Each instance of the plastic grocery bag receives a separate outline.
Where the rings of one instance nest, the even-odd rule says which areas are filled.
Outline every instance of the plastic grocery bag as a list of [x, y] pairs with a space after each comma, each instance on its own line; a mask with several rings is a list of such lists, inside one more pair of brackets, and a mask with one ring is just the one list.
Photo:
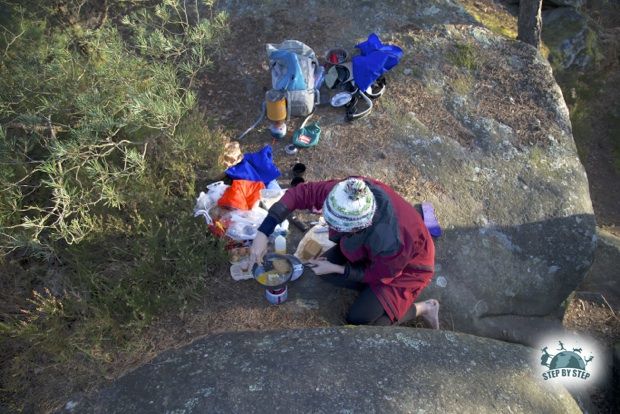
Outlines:
[[256, 209], [246, 211], [240, 210], [234, 210], [225, 214], [222, 218], [227, 225], [226, 235], [236, 241], [240, 241], [253, 240], [257, 233], [258, 228], [266, 217], [267, 215], [267, 211], [260, 208], [254, 208]]
[[209, 214], [210, 209], [215, 206], [226, 190], [229, 186], [222, 181], [218, 181], [207, 186], [207, 193], [201, 191], [198, 197], [194, 209], [194, 217], [203, 216], [207, 224], [212, 225], [213, 221]]

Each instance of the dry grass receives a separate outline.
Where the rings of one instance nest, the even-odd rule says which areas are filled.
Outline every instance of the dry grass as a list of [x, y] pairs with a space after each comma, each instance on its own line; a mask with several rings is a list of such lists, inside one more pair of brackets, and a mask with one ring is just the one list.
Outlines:
[[[620, 340], [620, 319], [601, 295], [591, 293], [579, 292], [569, 301], [563, 320], [564, 327], [568, 329], [593, 338], [604, 347], [609, 354], [613, 354], [614, 347]], [[614, 408], [617, 398], [613, 380], [609, 380], [608, 384], [601, 384], [597, 387], [589, 388], [589, 398], [598, 413], [616, 413], [618, 407]]]
[[596, 338], [603, 344], [608, 347], [612, 347], [620, 341], [620, 319], [607, 303], [603, 301], [585, 298], [575, 297], [569, 303], [564, 316], [563, 323], [566, 328], [584, 333]]
[[477, 21], [488, 28], [495, 33], [511, 39], [516, 39], [517, 35], [517, 19], [508, 5], [501, 2], [490, 0], [460, 0], [460, 2], [469, 14]]
[[[344, 322], [343, 315], [353, 297], [345, 297], [340, 307], [342, 313], [329, 321], [318, 311], [300, 308], [291, 301], [280, 306], [270, 306], [263, 297], [264, 290], [252, 281], [234, 282], [224, 269], [212, 275], [208, 282], [210, 288], [201, 303], [185, 313], [170, 312], [155, 320], [147, 327], [126, 338], [127, 347], [102, 350], [99, 359], [88, 358], [83, 354], [76, 354], [70, 360], [52, 363], [43, 356], [27, 365], [32, 368], [27, 372], [20, 372], [18, 377], [13, 378], [14, 384], [30, 384], [30, 389], [22, 392], [24, 412], [52, 412], [64, 404], [71, 394], [92, 391], [146, 363], [163, 351], [180, 348], [205, 335], [222, 332], [241, 331], [258, 331], [331, 326], [340, 319]], [[3, 352], [16, 355], [18, 350], [4, 348]], [[12, 402], [4, 401], [8, 406]], [[91, 350], [90, 355], [97, 354]]]

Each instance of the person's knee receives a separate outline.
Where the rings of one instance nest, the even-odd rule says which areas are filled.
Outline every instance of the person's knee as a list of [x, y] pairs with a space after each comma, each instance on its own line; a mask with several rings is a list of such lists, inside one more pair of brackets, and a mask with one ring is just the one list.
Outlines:
[[384, 314], [378, 318], [374, 321], [373, 321], [372, 325], [377, 326], [389, 326], [393, 325], [393, 323], [387, 314]]
[[347, 323], [353, 325], [370, 325], [373, 321], [368, 318], [368, 316], [358, 312], [353, 311], [355, 310], [350, 310], [347, 315], [346, 318]]
[[353, 325], [367, 325], [384, 326], [388, 326], [392, 324], [390, 318], [385, 314], [378, 317], [371, 318], [370, 315], [359, 313], [354, 311], [350, 311], [346, 318], [347, 323]]
[[386, 315], [382, 305], [375, 294], [370, 287], [367, 286], [361, 293], [349, 309], [346, 319], [349, 324], [358, 325], [375, 325], [377, 320]]

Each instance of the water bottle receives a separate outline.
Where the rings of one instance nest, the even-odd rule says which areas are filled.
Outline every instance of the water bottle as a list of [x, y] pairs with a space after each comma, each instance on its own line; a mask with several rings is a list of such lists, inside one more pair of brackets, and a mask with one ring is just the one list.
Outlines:
[[283, 255], [287, 253], [286, 248], [286, 238], [281, 234], [280, 234], [275, 238], [274, 243], [274, 247], [275, 253], [279, 254], [283, 254]]

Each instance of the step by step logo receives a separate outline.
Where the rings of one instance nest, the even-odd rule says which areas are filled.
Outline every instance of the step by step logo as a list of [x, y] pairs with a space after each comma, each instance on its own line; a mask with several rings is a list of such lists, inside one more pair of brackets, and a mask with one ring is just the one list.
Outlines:
[[549, 345], [541, 349], [543, 353], [541, 357], [540, 364], [549, 369], [541, 374], [544, 380], [550, 380], [559, 377], [569, 377], [584, 380], [586, 380], [592, 376], [587, 371], [587, 365], [596, 357], [591, 354], [584, 359], [582, 355], [583, 349], [579, 348], [566, 349], [565, 344], [561, 341], [557, 341], [559, 347], [554, 354], [549, 353]]
[[533, 356], [534, 364], [537, 368], [537, 375], [544, 383], [551, 384], [557, 383], [570, 388], [579, 388], [588, 387], [604, 379], [606, 375], [603, 364], [605, 357], [599, 345], [593, 339], [583, 336], [557, 334], [559, 335], [549, 335], [539, 341], [539, 345]]

